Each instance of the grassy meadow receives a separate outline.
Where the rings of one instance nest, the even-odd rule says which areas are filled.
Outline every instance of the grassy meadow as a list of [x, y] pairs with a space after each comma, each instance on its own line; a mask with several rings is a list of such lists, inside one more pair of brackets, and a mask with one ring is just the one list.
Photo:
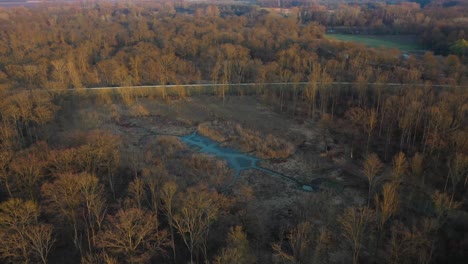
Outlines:
[[342, 34], [327, 34], [327, 38], [341, 41], [350, 42], [354, 42], [363, 44], [367, 46], [376, 48], [381, 47], [398, 49], [402, 51], [408, 52], [421, 51], [422, 47], [418, 44], [416, 36], [404, 35], [364, 35]]

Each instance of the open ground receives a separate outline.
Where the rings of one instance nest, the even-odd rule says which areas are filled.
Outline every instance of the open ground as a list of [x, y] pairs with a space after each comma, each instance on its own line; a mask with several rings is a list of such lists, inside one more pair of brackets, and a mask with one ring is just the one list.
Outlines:
[[423, 51], [423, 48], [418, 44], [417, 37], [412, 35], [376, 35], [342, 34], [328, 34], [327, 38], [341, 41], [350, 42], [354, 42], [363, 44], [367, 46], [377, 48], [381, 47], [398, 49], [404, 52], [408, 52]]

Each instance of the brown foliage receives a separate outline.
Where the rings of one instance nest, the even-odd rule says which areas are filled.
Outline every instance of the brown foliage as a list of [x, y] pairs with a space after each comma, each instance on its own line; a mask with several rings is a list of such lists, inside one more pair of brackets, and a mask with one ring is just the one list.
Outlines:
[[181, 176], [180, 181], [188, 186], [192, 186], [199, 183], [205, 183], [218, 189], [222, 188], [229, 182], [230, 178], [233, 173], [228, 167], [226, 162], [210, 156], [202, 154], [197, 153], [183, 158], [180, 162], [177, 174]]
[[389, 259], [389, 263], [416, 263], [425, 264], [430, 263], [432, 259], [435, 242], [433, 237], [433, 233], [436, 228], [436, 224], [433, 219], [423, 218], [421, 222], [414, 226], [410, 229], [404, 226], [402, 223], [398, 222], [393, 225], [391, 231], [391, 238], [388, 245]]
[[421, 181], [424, 185], [424, 176], [423, 174], [424, 168], [423, 164], [424, 160], [424, 155], [420, 153], [416, 153], [411, 160], [411, 171], [414, 177], [417, 179], [421, 180]]
[[103, 231], [99, 233], [98, 237], [97, 246], [110, 253], [118, 259], [127, 263], [149, 263], [150, 259], [159, 252], [165, 252], [164, 248], [168, 245], [167, 234], [165, 230], [160, 230], [156, 214], [151, 212], [147, 212], [136, 208], [132, 208], [125, 210], [121, 210], [114, 216], [108, 216], [107, 221], [104, 226]]
[[[281, 241], [273, 244], [272, 248], [277, 256], [284, 261], [291, 263], [317, 263], [318, 259], [322, 257], [326, 253], [326, 249], [331, 242], [332, 237], [330, 231], [324, 227], [318, 227], [307, 221], [300, 223], [290, 231], [286, 237], [286, 241], [281, 240]], [[287, 243], [288, 247], [283, 246]]]
[[207, 255], [206, 248], [207, 238], [210, 227], [218, 218], [222, 209], [226, 204], [225, 198], [221, 195], [214, 191], [210, 190], [205, 186], [198, 186], [196, 187], [190, 187], [184, 192], [178, 195], [178, 201], [173, 218], [173, 226], [177, 229], [189, 251], [191, 256], [190, 261], [194, 261], [193, 255], [198, 253], [201, 249], [206, 261]]
[[221, 253], [215, 257], [214, 262], [216, 264], [233, 264], [240, 263], [251, 264], [256, 263], [256, 259], [252, 252], [246, 235], [240, 226], [236, 226], [231, 228], [228, 234], [227, 243], [226, 247], [222, 249]]
[[461, 203], [453, 200], [453, 197], [451, 197], [447, 194], [439, 191], [436, 191], [432, 196], [432, 200], [434, 204], [434, 206], [436, 217], [437, 223], [441, 226], [444, 224], [448, 213], [460, 207]]
[[175, 236], [174, 229], [175, 226], [174, 221], [175, 208], [174, 201], [177, 190], [177, 183], [170, 181], [163, 184], [160, 194], [161, 200], [161, 205], [162, 211], [166, 217], [169, 225], [170, 230], [171, 242], [171, 248], [172, 246], [174, 260], [176, 260]]
[[[85, 235], [90, 255], [83, 259], [84, 263], [111, 263], [119, 261], [146, 262], [155, 252], [158, 242], [148, 235], [138, 248], [123, 251], [115, 246], [116, 241], [123, 241], [122, 226], [139, 226], [139, 232], [147, 232], [145, 218], [156, 219], [161, 206], [171, 230], [175, 262], [174, 226], [193, 253], [202, 249], [207, 262], [207, 232], [220, 213], [224, 197], [207, 187], [184, 188], [205, 182], [219, 189], [231, 174], [225, 163], [202, 155], [187, 155], [187, 147], [174, 137], [157, 137], [156, 144], [148, 144], [148, 155], [130, 155], [134, 177], [131, 183], [120, 170], [120, 138], [108, 131], [87, 131], [64, 146], [46, 132], [65, 129], [69, 117], [83, 118], [80, 130], [103, 125], [103, 113], [90, 109], [74, 111], [86, 100], [93, 100], [96, 105], [121, 102], [133, 118], [147, 116], [149, 112], [143, 102], [148, 98], [177, 96], [182, 98], [192, 91], [207, 92], [202, 86], [188, 90], [184, 87], [96, 92], [80, 91], [80, 87], [197, 83], [204, 79], [220, 84], [214, 91], [226, 100], [239, 91], [239, 95], [251, 91], [244, 86], [234, 87], [227, 84], [258, 81], [262, 84], [255, 94], [300, 119], [318, 113], [325, 118], [331, 111], [331, 127], [336, 117], [346, 117], [352, 123], [342, 131], [361, 131], [353, 134], [353, 148], [367, 139], [367, 151], [381, 142], [385, 144], [383, 160], [401, 150], [415, 154], [410, 163], [413, 175], [429, 179], [424, 186], [431, 190], [439, 188], [437, 176], [442, 173], [453, 186], [450, 194], [436, 192], [433, 197], [437, 228], [443, 225], [451, 211], [462, 206], [453, 199], [466, 195], [467, 169], [466, 101], [466, 58], [454, 56], [442, 57], [429, 53], [402, 59], [398, 50], [366, 49], [362, 46], [325, 40], [323, 25], [365, 28], [369, 30], [416, 33], [442, 52], [449, 50], [449, 45], [464, 37], [463, 18], [465, 7], [435, 8], [439, 1], [421, 9], [416, 4], [376, 5], [371, 9], [358, 4], [338, 6], [332, 13], [327, 7], [314, 4], [288, 10], [292, 17], [277, 15], [275, 10], [207, 5], [147, 1], [143, 5], [104, 3], [4, 9], [0, 11], [0, 180], [10, 197], [26, 197], [39, 200], [48, 213], [41, 221], [54, 224], [72, 236], [77, 248], [82, 249]], [[6, 262], [45, 262], [52, 243], [51, 226], [38, 223], [38, 212], [29, 203], [16, 201], [0, 209], [0, 250]], [[329, 225], [336, 221], [336, 200], [330, 196], [319, 195], [313, 200], [303, 199], [294, 209], [304, 222], [291, 230], [287, 242], [277, 244], [275, 251], [286, 259], [309, 259], [316, 236], [319, 244], [327, 242], [327, 229], [320, 229], [320, 235], [306, 233], [315, 227], [306, 225], [312, 216], [316, 225]], [[234, 146], [263, 158], [286, 158], [294, 153], [295, 147], [286, 140], [233, 122], [216, 121], [200, 124], [199, 132], [225, 145]], [[392, 238], [392, 262], [429, 263], [434, 245], [432, 221], [422, 221], [412, 214], [405, 215], [408, 221], [420, 223], [411, 229], [395, 225]], [[398, 209], [398, 187], [408, 166], [404, 153], [395, 155], [393, 166], [393, 182], [385, 185], [375, 202], [380, 218], [378, 224], [383, 234], [386, 225]], [[371, 212], [355, 208], [347, 209], [340, 222], [346, 237], [352, 242], [356, 263]], [[248, 248], [246, 237], [238, 227], [229, 233], [227, 248], [221, 252], [217, 262], [252, 262], [251, 257], [243, 258]], [[100, 244], [106, 253], [93, 252], [107, 211], [103, 183], [115, 196], [128, 187], [130, 201], [123, 210], [115, 203], [109, 205], [121, 211], [109, 219]], [[381, 162], [370, 154], [364, 164], [363, 172], [369, 184], [369, 203], [382, 167]], [[265, 197], [249, 187], [237, 192], [238, 208], [247, 207]], [[244, 226], [248, 230], [261, 229], [270, 232], [270, 225], [252, 209], [238, 214], [252, 214], [242, 219], [257, 219]], [[70, 109], [58, 125], [51, 126], [59, 109], [57, 102]], [[309, 82], [303, 85], [269, 87], [266, 82]], [[435, 84], [453, 84], [461, 87], [416, 87], [429, 80]], [[174, 183], [162, 184], [169, 173], [175, 174], [181, 192]], [[124, 119], [116, 105], [112, 105], [111, 120]], [[49, 151], [46, 145], [34, 143], [44, 139], [61, 148]], [[333, 81], [355, 83], [346, 87], [329, 84]], [[397, 86], [382, 83], [407, 82], [408, 89]], [[151, 232], [164, 236], [156, 225]], [[314, 255], [318, 256], [322, 247], [316, 245]], [[62, 92], [51, 91], [59, 88], [74, 89]], [[285, 0], [282, 5], [293, 5], [293, 1]], [[408, 186], [410, 192], [418, 187]], [[139, 236], [131, 234], [134, 242]], [[37, 192], [42, 186], [42, 197]], [[304, 23], [312, 20], [320, 23]]]
[[52, 226], [39, 223], [38, 219], [40, 211], [37, 203], [30, 201], [24, 201], [17, 199], [10, 199], [0, 205], [0, 258], [12, 263], [19, 262], [29, 263], [27, 262], [47, 263], [47, 258], [55, 241], [52, 235]]
[[95, 243], [96, 234], [101, 228], [104, 218], [106, 210], [106, 203], [104, 198], [103, 187], [98, 181], [97, 177], [89, 174], [62, 174], [52, 183], [42, 185], [42, 194], [44, 197], [44, 203], [49, 213], [54, 216], [55, 220], [59, 223], [67, 223], [62, 228], [72, 237], [74, 245], [79, 249], [81, 248], [81, 232], [85, 232], [87, 239], [88, 247], [92, 247]]
[[158, 136], [154, 141], [150, 142], [148, 150], [152, 153], [146, 158], [154, 159], [152, 161], [153, 163], [155, 158], [156, 159], [166, 160], [171, 157], [178, 152], [186, 149], [186, 147], [177, 137], [171, 136]]
[[9, 171], [9, 167], [13, 157], [13, 155], [12, 151], [8, 150], [1, 150], [0, 153], [0, 182], [5, 188], [10, 198], [12, 198], [11, 183], [12, 185], [13, 180], [13, 176]]
[[394, 156], [393, 161], [392, 180], [398, 183], [402, 181], [401, 177], [405, 174], [408, 166], [406, 159], [406, 155], [402, 152], [400, 152]]
[[13, 179], [15, 188], [22, 197], [27, 197], [34, 200], [38, 198], [38, 191], [40, 187], [47, 175], [45, 171], [48, 149], [47, 145], [44, 143], [39, 143], [24, 151], [17, 153], [11, 163], [11, 169], [15, 177]]
[[198, 130], [201, 134], [219, 142], [226, 142], [226, 144], [240, 147], [242, 151], [249, 152], [254, 151], [259, 156], [263, 158], [285, 158], [291, 155], [294, 151], [294, 146], [290, 143], [282, 139], [276, 137], [271, 134], [265, 135], [253, 130], [243, 127], [237, 123], [229, 121], [228, 122], [217, 121], [215, 122], [199, 124]]
[[115, 258], [110, 256], [105, 252], [102, 252], [100, 253], [92, 254], [88, 254], [82, 258], [80, 263], [83, 264], [117, 264], [121, 263]]
[[377, 195], [375, 196], [375, 200], [377, 211], [379, 214], [379, 229], [382, 230], [385, 224], [389, 219], [391, 217], [397, 212], [399, 205], [399, 200], [397, 188], [394, 183], [387, 183], [383, 186], [382, 193], [382, 199]]
[[358, 208], [351, 207], [346, 209], [343, 215], [339, 217], [339, 222], [343, 231], [343, 236], [347, 239], [351, 246], [353, 253], [353, 263], [355, 264], [359, 263], [359, 255], [361, 250], [363, 246], [363, 241], [366, 233], [365, 233], [371, 221], [373, 221], [374, 213], [372, 210], [366, 207]]
[[364, 162], [362, 171], [363, 173], [366, 177], [368, 181], [369, 188], [368, 189], [368, 204], [370, 201], [371, 193], [373, 190], [376, 178], [381, 171], [383, 167], [383, 165], [378, 156], [374, 153], [373, 153], [369, 155], [368, 156]]

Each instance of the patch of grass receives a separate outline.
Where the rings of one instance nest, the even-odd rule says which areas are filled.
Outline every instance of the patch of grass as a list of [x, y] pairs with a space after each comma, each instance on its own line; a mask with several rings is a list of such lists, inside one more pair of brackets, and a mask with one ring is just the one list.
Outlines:
[[147, 154], [147, 159], [153, 160], [156, 159], [160, 159], [164, 160], [168, 159], [176, 154], [176, 153], [187, 149], [185, 145], [177, 137], [171, 136], [158, 136], [151, 141], [147, 143], [147, 150], [151, 152], [151, 154]]
[[367, 35], [345, 34], [327, 34], [327, 38], [341, 41], [350, 42], [354, 42], [363, 44], [367, 46], [376, 48], [381, 47], [398, 49], [402, 51], [413, 51], [422, 50], [422, 47], [417, 44], [417, 40], [415, 36], [399, 35]]
[[198, 130], [201, 134], [219, 142], [225, 142], [231, 147], [239, 148], [245, 152], [255, 152], [259, 157], [266, 158], [285, 158], [293, 154], [295, 149], [292, 144], [271, 134], [264, 135], [256, 131], [246, 128], [235, 122], [229, 121], [214, 121], [212, 122], [203, 123], [199, 125]]
[[228, 137], [228, 136], [225, 132], [227, 131], [224, 131], [218, 127], [216, 127], [216, 124], [212, 122], [213, 123], [203, 123], [198, 126], [198, 132], [203, 135], [210, 138], [211, 139], [218, 142], [222, 142], [227, 141]]
[[130, 112], [132, 116], [141, 117], [147, 116], [151, 113], [147, 110], [147, 108], [141, 104], [135, 104], [130, 107]]
[[191, 155], [185, 155], [179, 158], [179, 163], [172, 168], [175, 170], [184, 169], [180, 171], [175, 171], [175, 175], [181, 175], [189, 185], [194, 185], [200, 182], [205, 182], [209, 185], [219, 189], [226, 185], [233, 176], [233, 172], [228, 167], [226, 162], [210, 156], [198, 153], [195, 153]]

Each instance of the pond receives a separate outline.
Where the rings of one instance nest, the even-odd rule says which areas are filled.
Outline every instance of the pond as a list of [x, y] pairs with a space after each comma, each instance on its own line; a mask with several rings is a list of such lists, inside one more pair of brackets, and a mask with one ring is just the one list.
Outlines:
[[294, 178], [282, 174], [262, 167], [257, 164], [261, 159], [241, 152], [235, 149], [220, 146], [220, 144], [207, 137], [200, 135], [195, 131], [194, 133], [184, 136], [178, 138], [188, 145], [196, 149], [200, 152], [217, 157], [226, 161], [229, 168], [233, 169], [235, 173], [235, 177], [231, 185], [237, 180], [241, 172], [245, 170], [254, 169], [285, 180], [295, 183], [297, 187], [305, 191], [309, 191], [310, 192], [315, 190], [312, 186], [304, 184]]

